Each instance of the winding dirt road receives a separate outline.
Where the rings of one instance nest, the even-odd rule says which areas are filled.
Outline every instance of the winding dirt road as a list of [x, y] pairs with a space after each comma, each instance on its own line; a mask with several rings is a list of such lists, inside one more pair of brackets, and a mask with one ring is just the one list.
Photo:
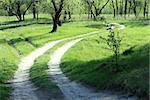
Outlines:
[[55, 51], [51, 57], [51, 59], [48, 64], [49, 68], [49, 72], [48, 70], [50, 76], [54, 79], [54, 81], [59, 87], [66, 98], [66, 100], [136, 100], [136, 98], [132, 97], [124, 96], [126, 95], [113, 94], [110, 92], [96, 92], [95, 90], [88, 87], [88, 88], [80, 84], [75, 82], [76, 81], [70, 81], [63, 73], [60, 68], [61, 59], [62, 57], [67, 51], [69, 49], [77, 43], [83, 39], [84, 38], [79, 38], [81, 39], [77, 39], [70, 42], [61, 47]]
[[[115, 95], [110, 92], [96, 92], [94, 89], [87, 87], [84, 86], [79, 83], [74, 82], [76, 81], [71, 81], [65, 76], [61, 70], [59, 64], [60, 66], [62, 56], [66, 53], [68, 49], [69, 49], [84, 38], [80, 38], [82, 37], [89, 36], [87, 35], [92, 35], [99, 32], [92, 32], [92, 33], [81, 35], [72, 38], [68, 38], [56, 41], [51, 42], [38, 49], [34, 51], [29, 55], [28, 56], [23, 58], [18, 66], [18, 69], [15, 74], [14, 77], [11, 82], [13, 83], [11, 85], [13, 89], [14, 89], [10, 97], [10, 100], [41, 100], [36, 93], [37, 89], [34, 86], [30, 80], [29, 75], [29, 71], [32, 66], [37, 58], [42, 55], [48, 50], [59, 43], [66, 40], [73, 39], [77, 39], [70, 42], [69, 42], [63, 46], [58, 49], [52, 54], [51, 59], [48, 64], [49, 66], [49, 73], [50, 77], [53, 77], [54, 81], [59, 87], [64, 95], [66, 100], [136, 100], [136, 98], [132, 97], [129, 98], [128, 96], [115, 94]], [[42, 100], [48, 100], [46, 97], [45, 99], [43, 94], [42, 98], [43, 96]]]
[[[73, 39], [81, 37], [83, 37], [95, 34], [99, 32], [100, 31], [97, 31], [93, 32], [81, 35], [76, 36], [63, 39], [51, 42], [46, 44], [42, 47], [37, 49], [27, 56], [21, 59], [20, 63], [19, 63], [17, 71], [15, 73], [13, 79], [9, 82], [11, 82], [11, 86], [13, 89], [13, 91], [9, 99], [12, 100], [40, 100], [38, 96], [40, 96], [36, 94], [37, 90], [38, 89], [34, 87], [34, 86], [30, 80], [29, 73], [30, 69], [34, 63], [34, 62], [38, 57], [42, 55], [48, 50], [57, 44], [61, 42], [66, 40]], [[47, 100], [47, 98], [43, 98], [43, 100]], [[44, 97], [43, 95], [42, 97]]]
[[38, 97], [35, 92], [36, 90], [36, 89], [33, 85], [29, 79], [29, 71], [31, 67], [34, 63], [35, 59], [44, 54], [47, 50], [51, 48], [60, 42], [61, 42], [61, 40], [57, 40], [59, 41], [56, 41], [49, 43], [42, 47], [36, 50], [29, 55], [27, 57], [23, 58], [18, 66], [18, 70], [16, 72], [12, 81], [12, 86], [14, 90], [11, 95], [10, 100], [39, 100]]

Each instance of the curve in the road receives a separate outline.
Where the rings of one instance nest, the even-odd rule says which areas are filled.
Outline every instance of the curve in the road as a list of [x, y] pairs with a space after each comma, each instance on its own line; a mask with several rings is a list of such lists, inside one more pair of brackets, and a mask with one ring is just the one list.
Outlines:
[[[32, 66], [33, 65], [35, 60], [40, 56], [44, 54], [46, 51], [54, 46], [59, 43], [66, 40], [73, 39], [81, 37], [83, 37], [95, 34], [99, 32], [100, 31], [94, 31], [96, 32], [91, 32], [86, 34], [80, 35], [79, 35], [72, 37], [67, 38], [55, 41], [45, 44], [43, 47], [39, 48], [34, 51], [29, 55], [25, 57], [22, 59], [21, 60], [18, 66], [18, 68], [14, 75], [13, 79], [9, 82], [11, 82], [11, 86], [13, 89], [13, 91], [9, 99], [12, 100], [39, 100], [39, 99], [35, 92], [37, 90], [34, 86], [30, 80], [29, 75], [29, 71]], [[43, 100], [47, 100], [45, 99], [43, 98]]]
[[22, 59], [19, 65], [18, 64], [18, 69], [15, 74], [13, 80], [12, 78], [12, 83], [11, 85], [14, 90], [13, 91], [11, 95], [10, 100], [38, 100], [38, 98], [35, 92], [34, 92], [36, 89], [33, 85], [29, 79], [29, 71], [31, 67], [34, 63], [35, 59], [44, 54], [48, 49], [52, 48], [52, 47], [60, 42], [61, 42], [61, 40], [57, 40], [59, 41], [56, 41], [49, 43], [42, 47], [36, 50], [26, 57]]
[[84, 38], [79, 38], [81, 39], [77, 39], [70, 42], [59, 48], [52, 54], [51, 59], [48, 63], [49, 68], [49, 72], [48, 70], [50, 76], [54, 79], [54, 81], [59, 87], [66, 98], [66, 100], [136, 100], [136, 98], [134, 97], [129, 97], [124, 95], [114, 94], [110, 93], [112, 92], [96, 92], [94, 89], [88, 88], [80, 84], [75, 82], [76, 81], [70, 81], [61, 70], [60, 65], [62, 56], [66, 53], [68, 49], [69, 49], [77, 43], [83, 39]]

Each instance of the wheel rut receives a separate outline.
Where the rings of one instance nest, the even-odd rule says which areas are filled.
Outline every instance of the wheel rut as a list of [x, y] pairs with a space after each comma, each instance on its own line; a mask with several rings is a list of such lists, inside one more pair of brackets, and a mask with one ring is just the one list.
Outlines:
[[13, 89], [13, 91], [10, 97], [10, 100], [39, 100], [38, 97], [35, 92], [38, 89], [34, 87], [30, 80], [29, 75], [29, 71], [32, 66], [34, 63], [35, 59], [36, 59], [40, 56], [44, 54], [47, 50], [51, 48], [60, 42], [61, 42], [61, 40], [57, 40], [59, 41], [56, 41], [49, 43], [38, 49], [34, 51], [29, 55], [26, 57], [22, 58], [18, 66], [18, 69], [15, 74], [13, 79], [11, 80], [12, 84], [11, 85]]
[[[76, 39], [69, 42], [67, 43], [63, 46], [59, 48], [52, 54], [51, 59], [48, 63], [49, 69], [48, 74], [55, 80], [53, 80], [58, 86], [61, 90], [64, 95], [66, 100], [136, 100], [136, 98], [134, 97], [130, 97], [123, 95], [114, 94], [110, 92], [97, 92], [92, 88], [83, 86], [83, 85], [74, 81], [69, 80], [69, 78], [65, 76], [61, 70], [60, 65], [62, 56], [72, 47], [77, 43], [84, 39], [80, 37], [86, 37], [84, 36], [92, 35], [99, 32], [94, 32], [83, 35], [80, 35], [72, 38], [68, 38], [51, 42], [38, 49], [37, 49], [27, 56], [21, 59], [20, 64], [19, 62], [18, 68], [12, 80], [10, 81], [12, 82], [11, 85], [13, 89], [13, 91], [10, 97], [10, 100], [41, 100], [39, 96], [36, 92], [37, 92], [38, 88], [34, 86], [30, 80], [29, 75], [30, 68], [31, 68], [37, 58], [42, 55], [48, 50], [59, 43], [63, 41], [71, 39]], [[42, 100], [47, 100], [47, 98], [43, 98], [45, 97], [43, 96]]]
[[[82, 37], [93, 35], [99, 32], [100, 31], [95, 31], [97, 32], [92, 32], [85, 34], [67, 38], [51, 42], [46, 44], [42, 47], [37, 49], [27, 56], [21, 59], [20, 63], [18, 64], [18, 68], [14, 75], [14, 77], [9, 81], [11, 84], [11, 86], [13, 90], [9, 98], [11, 100], [40, 100], [42, 99], [39, 98], [42, 98], [38, 96], [36, 92], [37, 92], [38, 88], [34, 86], [30, 80], [29, 73], [30, 69], [34, 63], [35, 60], [42, 55], [48, 50], [59, 43], [66, 40], [73, 39], [77, 38]], [[41, 96], [44, 98], [42, 100], [43, 100], [47, 100], [48, 99], [43, 97], [45, 96]]]
[[66, 99], [67, 100], [136, 100], [136, 98], [134, 97], [129, 97], [125, 95], [120, 95], [115, 93], [115, 94], [109, 91], [97, 92], [92, 88], [83, 86], [83, 85], [74, 81], [69, 80], [69, 78], [62, 72], [60, 67], [61, 61], [62, 56], [73, 46], [77, 43], [83, 39], [84, 38], [80, 38], [69, 42], [63, 46], [59, 48], [52, 54], [51, 59], [48, 63], [49, 69], [49, 75], [55, 80], [53, 80], [58, 86], [60, 88]]

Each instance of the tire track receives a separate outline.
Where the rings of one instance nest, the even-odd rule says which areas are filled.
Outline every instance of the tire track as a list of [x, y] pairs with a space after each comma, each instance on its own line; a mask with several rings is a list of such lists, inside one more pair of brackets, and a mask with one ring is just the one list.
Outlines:
[[110, 91], [97, 92], [93, 89], [89, 87], [86, 87], [80, 84], [75, 82], [76, 81], [70, 81], [61, 70], [60, 66], [61, 62], [61, 59], [62, 57], [67, 51], [69, 49], [77, 43], [83, 39], [84, 38], [80, 38], [75, 40], [74, 40], [70, 42], [69, 42], [63, 46], [59, 48], [52, 54], [51, 59], [48, 63], [49, 68], [49, 72], [48, 70], [50, 76], [54, 79], [54, 81], [58, 86], [59, 87], [66, 98], [66, 100], [136, 100], [136, 98], [134, 97], [129, 97], [125, 95], [120, 95], [116, 93], [115, 94], [110, 92]]

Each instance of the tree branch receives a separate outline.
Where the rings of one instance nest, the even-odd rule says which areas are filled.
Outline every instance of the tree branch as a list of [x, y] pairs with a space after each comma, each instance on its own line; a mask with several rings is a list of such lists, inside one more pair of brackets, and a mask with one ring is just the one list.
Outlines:
[[52, 3], [54, 7], [55, 11], [56, 13], [57, 11], [57, 9], [56, 4], [54, 0], [52, 0]]
[[102, 11], [109, 2], [111, 0], [106, 0], [108, 1], [104, 4], [106, 5], [102, 5], [104, 6], [99, 10], [97, 17], [100, 13], [101, 14]]

